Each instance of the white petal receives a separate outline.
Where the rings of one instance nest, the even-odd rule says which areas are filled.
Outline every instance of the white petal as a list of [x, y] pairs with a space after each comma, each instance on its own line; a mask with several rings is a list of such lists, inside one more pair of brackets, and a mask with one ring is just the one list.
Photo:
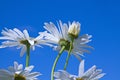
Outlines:
[[95, 69], [96, 71], [96, 66], [95, 65], [93, 66], [88, 70], [85, 72], [83, 76], [89, 76], [94, 73]]
[[0, 37], [0, 39], [5, 39], [10, 40], [14, 40], [16, 39], [6, 36], [2, 37]]
[[20, 37], [24, 38], [24, 34], [18, 29], [16, 28], [12, 29], [17, 32], [20, 36]]
[[9, 31], [4, 31], [4, 29], [1, 33], [5, 36], [10, 37], [14, 39], [16, 39], [16, 36], [8, 30]]
[[79, 77], [83, 76], [84, 72], [84, 61], [83, 59], [80, 63], [79, 68], [79, 76], [78, 74]]
[[21, 38], [16, 32], [10, 29], [9, 28], [9, 32], [15, 36], [17, 38], [15, 39], [20, 38]]
[[60, 79], [54, 79], [57, 80], [62, 80]]
[[0, 75], [0, 80], [9, 80], [7, 79], [11, 80], [15, 80], [13, 79], [14, 77], [9, 76], [3, 77], [4, 76], [1, 77]]
[[69, 73], [63, 70], [58, 70], [61, 72], [63, 72], [61, 73], [65, 75], [63, 76], [69, 77], [71, 75]]
[[29, 45], [34, 45], [34, 40], [29, 40], [27, 41], [31, 44]]
[[66, 73], [62, 72], [55, 72], [54, 75], [54, 77], [62, 80], [69, 80], [69, 77]]
[[64, 23], [63, 25], [61, 21], [59, 21], [59, 23], [61, 30], [62, 37], [65, 39], [68, 39], [68, 28], [67, 24]]
[[23, 46], [21, 50], [20, 54], [21, 58], [24, 54], [26, 50], [26, 46]]
[[43, 38], [43, 35], [46, 34], [46, 30], [45, 32], [39, 32], [40, 35], [35, 38], [34, 40], [37, 41]]
[[35, 67], [33, 66], [28, 66], [30, 67], [27, 67], [26, 66], [25, 71], [30, 72], [31, 72], [31, 70]]
[[94, 78], [93, 79], [93, 80], [97, 80], [101, 78], [105, 75], [105, 73], [101, 73], [103, 74], [100, 74]]
[[59, 40], [59, 38], [52, 35], [53, 34], [48, 33], [44, 33], [44, 36], [46, 37], [44, 37], [46, 41], [51, 43], [58, 44]]
[[14, 73], [15, 71], [13, 66], [10, 66], [8, 69], [9, 71]]
[[14, 63], [14, 68], [16, 72], [18, 68], [18, 64], [15, 60]]
[[18, 69], [20, 71], [22, 71], [23, 67], [23, 65], [21, 64], [19, 64]]
[[26, 76], [26, 77], [33, 78], [34, 78], [40, 75], [40, 73], [38, 72], [35, 72], [31, 73], [27, 75]]
[[101, 69], [98, 69], [94, 71], [94, 73], [89, 77], [92, 78], [93, 78], [100, 74], [102, 71]]
[[6, 41], [2, 42], [1, 48], [2, 47], [12, 47], [20, 45], [19, 44], [19, 42], [9, 41]]
[[60, 78], [60, 72], [54, 72], [54, 77], [59, 78]]
[[[51, 21], [50, 23], [50, 27], [49, 27], [51, 30], [54, 36], [58, 38], [60, 37], [60, 33], [61, 31], [62, 30], [58, 29], [57, 28]], [[51, 27], [52, 27], [52, 28], [51, 29]], [[59, 28], [59, 27], [58, 26], [58, 28]]]
[[73, 54], [80, 62], [82, 60], [78, 54]]
[[26, 39], [29, 40], [29, 35], [27, 31], [28, 30], [24, 30], [23, 32]]
[[34, 51], [35, 50], [35, 46], [31, 46], [32, 50]]
[[6, 70], [2, 69], [0, 71], [0, 76], [4, 77], [11, 76], [10, 72]]
[[[62, 27], [64, 26], [60, 25], [59, 24], [58, 22], [58, 29], [51, 21], [50, 24], [46, 23], [45, 24], [44, 28], [48, 31], [51, 36], [52, 38], [53, 35], [53, 38], [50, 39], [54, 41], [56, 40], [57, 40], [58, 43], [60, 39], [65, 37], [61, 36], [63, 35], [62, 30], [61, 26]], [[48, 36], [47, 36], [47, 37], [51, 38]], [[55, 39], [55, 40], [54, 40], [54, 39]]]

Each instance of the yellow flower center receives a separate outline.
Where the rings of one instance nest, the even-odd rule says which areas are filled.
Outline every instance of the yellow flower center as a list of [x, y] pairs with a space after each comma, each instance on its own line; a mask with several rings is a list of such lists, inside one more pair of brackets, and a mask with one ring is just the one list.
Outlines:
[[82, 78], [76, 78], [76, 80], [85, 80]]
[[25, 77], [21, 75], [15, 74], [14, 80], [26, 80], [26, 78]]

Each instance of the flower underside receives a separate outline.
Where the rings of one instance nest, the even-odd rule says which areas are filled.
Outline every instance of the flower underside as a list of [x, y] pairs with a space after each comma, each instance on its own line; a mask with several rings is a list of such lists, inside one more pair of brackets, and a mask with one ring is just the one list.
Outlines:
[[31, 44], [27, 41], [29, 40], [21, 40], [20, 43], [25, 45], [29, 45]]
[[[70, 47], [70, 42], [67, 40], [61, 39], [59, 42], [59, 43], [61, 47], [65, 46], [65, 50], [69, 51]], [[72, 48], [73, 50], [73, 45]]]
[[[20, 43], [25, 45], [30, 46], [31, 45], [28, 40], [21, 40]], [[38, 43], [36, 42], [38, 41], [34, 41], [34, 44]]]
[[21, 75], [15, 74], [14, 80], [26, 80], [26, 78], [25, 77]]

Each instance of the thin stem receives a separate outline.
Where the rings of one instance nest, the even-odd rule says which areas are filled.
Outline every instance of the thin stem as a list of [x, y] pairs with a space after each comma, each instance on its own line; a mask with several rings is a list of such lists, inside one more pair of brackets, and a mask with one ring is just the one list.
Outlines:
[[61, 55], [65, 48], [65, 46], [63, 46], [60, 51], [55, 60], [52, 68], [51, 76], [51, 80], [54, 80], [54, 73], [56, 65]]
[[65, 67], [64, 65], [64, 69], [65, 71], [68, 65], [68, 63], [70, 56], [73, 46], [74, 38], [71, 38], [70, 46], [66, 60]]
[[70, 54], [72, 50], [72, 41], [70, 44], [70, 48], [68, 52], [67, 59], [66, 57], [66, 62], [64, 68], [64, 70], [66, 70], [68, 63], [70, 56]]
[[26, 53], [27, 53], [26, 56], [26, 67], [30, 66], [29, 65], [30, 59], [30, 45], [26, 45], [27, 48]]

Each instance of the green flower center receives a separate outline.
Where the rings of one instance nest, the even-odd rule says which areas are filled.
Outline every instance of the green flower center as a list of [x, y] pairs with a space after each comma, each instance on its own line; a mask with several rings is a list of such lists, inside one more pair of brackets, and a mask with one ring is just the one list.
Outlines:
[[14, 80], [26, 80], [26, 78], [25, 77], [21, 75], [15, 74]]
[[[65, 46], [65, 50], [67, 50], [67, 52], [70, 48], [70, 42], [67, 40], [61, 39], [59, 42], [59, 43], [61, 47], [64, 46]], [[73, 50], [73, 45], [72, 48]]]
[[82, 78], [76, 78], [76, 80], [85, 80]]

